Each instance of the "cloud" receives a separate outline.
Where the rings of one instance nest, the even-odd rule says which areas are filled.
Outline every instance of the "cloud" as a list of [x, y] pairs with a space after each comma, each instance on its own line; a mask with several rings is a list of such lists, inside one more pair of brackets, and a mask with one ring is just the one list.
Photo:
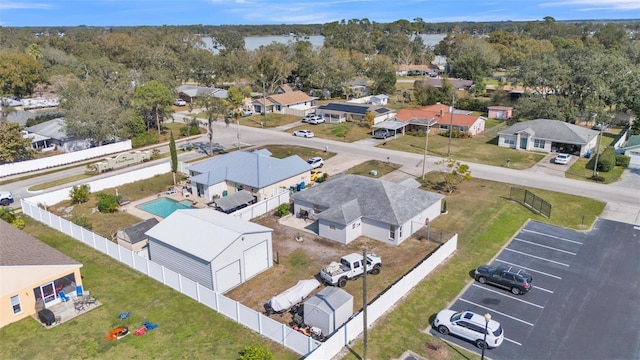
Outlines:
[[5, 10], [28, 9], [50, 9], [54, 7], [49, 4], [29, 2], [12, 2], [0, 1], [0, 10]]

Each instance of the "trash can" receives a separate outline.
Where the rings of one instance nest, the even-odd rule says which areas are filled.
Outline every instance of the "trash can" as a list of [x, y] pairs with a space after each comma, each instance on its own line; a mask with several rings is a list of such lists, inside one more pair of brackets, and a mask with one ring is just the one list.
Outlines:
[[590, 159], [591, 155], [591, 154], [592, 153], [588, 152], [586, 153], [585, 154], [585, 158]]

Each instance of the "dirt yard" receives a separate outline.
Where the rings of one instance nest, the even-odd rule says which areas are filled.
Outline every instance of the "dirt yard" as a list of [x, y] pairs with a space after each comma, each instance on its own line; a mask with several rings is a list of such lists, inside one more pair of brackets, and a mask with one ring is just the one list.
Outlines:
[[[300, 280], [315, 278], [320, 281], [319, 272], [322, 266], [338, 260], [341, 256], [354, 252], [361, 253], [364, 248], [381, 256], [383, 264], [381, 274], [367, 277], [367, 301], [370, 301], [418, 263], [438, 246], [438, 242], [421, 239], [416, 235], [406, 240], [399, 246], [392, 246], [362, 236], [348, 245], [343, 245], [291, 227], [280, 224], [277, 216], [269, 214], [255, 220], [255, 222], [273, 229], [273, 245], [275, 265], [270, 269], [227, 293], [225, 295], [257, 311], [264, 312], [264, 305], [272, 297], [293, 286]], [[363, 287], [361, 279], [348, 282], [344, 289], [354, 296], [354, 313], [362, 309], [363, 303], [362, 291]], [[293, 318], [288, 314], [272, 315], [274, 319], [289, 324]], [[300, 242], [294, 238], [299, 235], [304, 236]], [[326, 285], [322, 284], [317, 290], [318, 292]], [[437, 233], [432, 229], [431, 234]]]

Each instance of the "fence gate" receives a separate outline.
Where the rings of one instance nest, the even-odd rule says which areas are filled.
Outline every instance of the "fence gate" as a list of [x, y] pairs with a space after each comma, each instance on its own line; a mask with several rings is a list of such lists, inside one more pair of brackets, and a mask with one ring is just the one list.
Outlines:
[[552, 208], [551, 204], [542, 199], [531, 192], [525, 189], [518, 188], [512, 187], [510, 193], [510, 199], [518, 202], [522, 204], [536, 212], [550, 219], [551, 208]]

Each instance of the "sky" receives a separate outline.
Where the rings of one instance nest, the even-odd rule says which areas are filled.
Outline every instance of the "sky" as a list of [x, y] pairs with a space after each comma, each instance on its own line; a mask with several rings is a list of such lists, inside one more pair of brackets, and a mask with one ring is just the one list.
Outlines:
[[559, 20], [640, 19], [640, 0], [395, 0], [325, 0], [321, 1], [287, 0], [0, 0], [0, 26], [8, 27], [39, 26], [129, 26], [192, 25], [196, 24], [213, 25], [309, 24], [322, 24], [335, 21], [366, 18], [372, 21], [385, 23], [403, 19], [411, 21], [418, 17], [429, 23], [436, 22], [534, 21], [549, 16]]

